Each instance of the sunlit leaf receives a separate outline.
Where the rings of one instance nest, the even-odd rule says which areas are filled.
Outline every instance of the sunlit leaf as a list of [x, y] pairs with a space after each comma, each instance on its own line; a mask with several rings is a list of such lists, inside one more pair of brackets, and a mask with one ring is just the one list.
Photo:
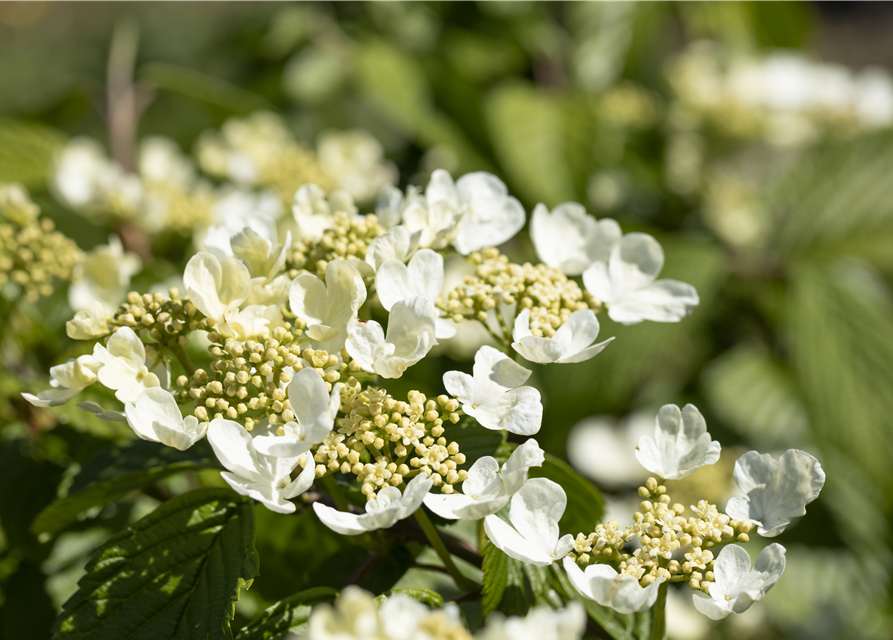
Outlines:
[[339, 595], [337, 590], [325, 587], [319, 587], [300, 592], [276, 603], [265, 610], [238, 633], [235, 640], [283, 640], [306, 629], [306, 623], [314, 606], [320, 603], [333, 601]]

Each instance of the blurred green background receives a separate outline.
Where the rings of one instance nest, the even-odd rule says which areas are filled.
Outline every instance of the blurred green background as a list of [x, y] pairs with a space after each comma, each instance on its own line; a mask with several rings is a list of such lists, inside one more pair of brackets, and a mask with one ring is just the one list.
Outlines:
[[[54, 155], [66, 138], [86, 133], [107, 144], [105, 93], [110, 42], [116, 28], [138, 33], [135, 79], [144, 104], [137, 136], [166, 135], [190, 152], [201, 132], [260, 109], [277, 112], [309, 147], [323, 130], [363, 128], [376, 137], [400, 170], [400, 186], [425, 183], [433, 169], [493, 171], [530, 212], [536, 203], [583, 202], [591, 213], [655, 235], [667, 251], [663, 276], [693, 283], [702, 299], [694, 315], [678, 324], [621, 327], [604, 318], [602, 336], [618, 336], [611, 348], [586, 364], [535, 369], [534, 382], [544, 393], [546, 413], [539, 441], [548, 451], [564, 457], [568, 431], [588, 415], [622, 416], [668, 403], [695, 402], [726, 449], [751, 448], [777, 453], [796, 446], [820, 458], [828, 483], [806, 519], [780, 540], [789, 549], [787, 574], [762, 605], [717, 627], [670, 614], [671, 635], [680, 638], [889, 638], [893, 624], [891, 532], [893, 509], [893, 125], [885, 65], [893, 65], [893, 7], [869, 3], [533, 3], [529, 2], [100, 4], [0, 3], [0, 182], [22, 181], [57, 227], [86, 250], [105, 240], [111, 228], [86, 222], [53, 200], [46, 186]], [[19, 391], [44, 388], [48, 367], [77, 352], [62, 327], [72, 313], [62, 292], [36, 303], [2, 297], [2, 370], [0, 393], [0, 638], [43, 638], [92, 548], [153, 503], [145, 497], [121, 501], [51, 541], [36, 538], [28, 529], [36, 514], [56, 496], [58, 485], [96, 451], [129, 435], [126, 427], [85, 418], [77, 409], [36, 410], [19, 399]], [[274, 567], [301, 567], [301, 530], [279, 531], [276, 520], [260, 516], [261, 576], [247, 598], [256, 607], [299, 589], [299, 576]], [[456, 367], [457, 351], [421, 363], [393, 387], [439, 392], [442, 371]], [[145, 269], [133, 286], [149, 285], [185, 264], [185, 243]], [[525, 235], [504, 249], [516, 261], [536, 259]]]

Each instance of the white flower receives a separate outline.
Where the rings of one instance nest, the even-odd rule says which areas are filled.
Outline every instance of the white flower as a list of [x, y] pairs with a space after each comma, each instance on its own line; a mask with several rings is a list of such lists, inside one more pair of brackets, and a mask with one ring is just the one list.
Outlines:
[[89, 252], [82, 263], [76, 266], [72, 275], [73, 281], [69, 291], [69, 305], [76, 311], [91, 309], [97, 300], [103, 303], [105, 310], [110, 313], [114, 312], [125, 297], [133, 275], [139, 272], [142, 266], [140, 258], [134, 253], [125, 251], [120, 239], [115, 235], [110, 235], [108, 245], [99, 245]]
[[334, 385], [330, 395], [327, 391], [325, 383], [317, 371], [311, 366], [300, 370], [295, 374], [288, 386], [288, 395], [291, 408], [295, 415], [295, 421], [289, 422], [281, 427], [282, 435], [261, 435], [254, 438], [255, 448], [263, 454], [284, 457], [294, 457], [309, 451], [311, 447], [323, 441], [333, 428], [335, 418], [340, 407], [340, 384]]
[[[256, 450], [251, 436], [243, 426], [230, 420], [216, 419], [211, 422], [207, 432], [208, 439], [219, 461], [227, 470], [220, 475], [235, 491], [260, 502], [272, 511], [280, 513], [293, 513], [297, 508], [290, 500], [305, 492], [312, 484], [315, 478], [315, 463], [309, 453], [296, 457], [280, 457], [264, 455]], [[290, 475], [298, 464], [304, 464], [303, 469], [293, 481]]]
[[535, 478], [528, 481], [512, 496], [506, 522], [495, 515], [488, 515], [484, 520], [484, 529], [490, 541], [507, 555], [517, 560], [539, 566], [547, 566], [565, 556], [574, 548], [574, 537], [570, 534], [559, 537], [559, 520], [566, 509], [567, 497], [561, 486], [545, 478]]
[[781, 576], [785, 568], [785, 549], [781, 545], [773, 543], [761, 551], [753, 568], [748, 554], [741, 546], [731, 545], [721, 550], [714, 565], [714, 581], [709, 584], [709, 595], [699, 592], [693, 593], [693, 602], [696, 609], [701, 613], [714, 620], [720, 620], [732, 613], [743, 613], [755, 602], [763, 599], [768, 590], [773, 587]]
[[211, 208], [211, 226], [196, 235], [196, 245], [202, 250], [212, 253], [221, 260], [233, 255], [231, 244], [231, 238], [246, 228], [250, 228], [260, 236], [275, 244], [276, 236], [276, 220], [282, 215], [282, 204], [278, 195], [272, 191], [255, 193], [237, 189], [228, 192], [217, 200]]
[[511, 360], [508, 356], [489, 346], [482, 346], [474, 356], [473, 376], [454, 371], [445, 373], [443, 379], [447, 391], [463, 403], [462, 410], [477, 420], [485, 428], [496, 430], [506, 430], [512, 433], [529, 436], [539, 431], [541, 425], [543, 408], [540, 399], [539, 391], [531, 387], [521, 387], [532, 372]]
[[76, 359], [72, 359], [63, 364], [51, 367], [50, 372], [50, 383], [53, 388], [39, 392], [36, 396], [28, 393], [22, 393], [22, 397], [34, 406], [43, 407], [55, 407], [66, 403], [88, 386], [97, 381], [97, 372], [102, 365], [91, 355], [83, 355]]
[[538, 256], [543, 263], [572, 276], [580, 275], [590, 265], [595, 261], [607, 261], [614, 245], [620, 240], [622, 233], [619, 225], [615, 220], [608, 218], [599, 221], [593, 216], [587, 213], [584, 206], [573, 202], [568, 202], [556, 206], [550, 213], [544, 204], [539, 204], [535, 207], [530, 220], [530, 235]]
[[292, 208], [292, 212], [296, 223], [299, 239], [312, 242], [320, 242], [325, 231], [334, 227], [333, 213], [341, 211], [352, 215], [356, 213], [356, 208], [350, 194], [342, 190], [335, 191], [327, 197], [325, 191], [313, 184], [306, 184], [301, 186], [295, 194]]
[[[382, 304], [389, 312], [397, 302], [407, 300], [416, 296], [422, 296], [433, 302], [437, 300], [442, 289], [444, 278], [443, 256], [429, 249], [422, 249], [415, 254], [407, 265], [398, 259], [390, 259], [381, 264], [376, 275], [376, 288]], [[439, 317], [435, 321], [436, 335], [437, 339], [447, 339], [453, 337], [457, 331], [449, 320]], [[442, 315], [443, 311], [437, 310], [438, 316]]]
[[434, 171], [423, 196], [413, 187], [408, 188], [405, 200], [400, 203], [402, 207], [402, 222], [412, 234], [420, 232], [420, 246], [441, 249], [447, 247], [455, 237], [459, 220], [464, 212], [464, 208], [460, 205], [452, 179], [448, 172], [439, 169]]
[[771, 455], [751, 451], [744, 454], [735, 462], [734, 477], [737, 483], [746, 496], [731, 497], [725, 511], [734, 519], [755, 521], [759, 526], [758, 531], [761, 536], [774, 537], [782, 533], [792, 518], [806, 515], [805, 506], [817, 498], [825, 482], [825, 474], [817, 459], [805, 452], [790, 448], [776, 462]]
[[535, 466], [541, 466], [544, 461], [544, 453], [535, 440], [530, 439], [514, 450], [503, 466], [501, 471], [495, 458], [487, 456], [478, 459], [468, 471], [468, 477], [462, 484], [463, 493], [443, 494], [429, 494], [425, 499], [425, 505], [439, 516], [448, 519], [459, 519], [476, 520], [495, 513], [508, 503], [511, 498], [526, 482], [529, 469]]
[[592, 345], [598, 335], [600, 327], [594, 312], [587, 309], [573, 312], [565, 323], [560, 326], [551, 338], [539, 337], [532, 334], [529, 327], [529, 310], [525, 309], [515, 318], [512, 347], [525, 358], [530, 361], [544, 364], [551, 363], [577, 363], [590, 359], [602, 351], [614, 338]]
[[367, 531], [372, 531], [393, 526], [396, 522], [412, 515], [421, 505], [425, 496], [433, 485], [433, 480], [421, 473], [410, 481], [402, 494], [397, 487], [387, 486], [378, 491], [377, 496], [366, 503], [366, 514], [358, 515], [339, 511], [318, 502], [314, 503], [313, 508], [322, 523], [337, 533], [344, 535], [357, 535]]
[[413, 255], [418, 247], [422, 232], [418, 231], [411, 234], [405, 226], [393, 226], [384, 234], [372, 240], [367, 249], [365, 257], [366, 262], [376, 271], [387, 261], [393, 259], [403, 263]]
[[654, 430], [654, 418], [652, 413], [638, 412], [622, 419], [618, 425], [616, 419], [606, 416], [591, 416], [582, 420], [571, 429], [567, 439], [566, 452], [569, 460], [573, 466], [596, 481], [598, 485], [612, 488], [641, 483], [645, 480], [645, 473], [638, 464], [635, 455], [636, 446], [641, 436]]
[[361, 130], [329, 131], [321, 133], [318, 144], [318, 156], [321, 167], [330, 175], [337, 179], [339, 187], [349, 193], [358, 201], [364, 202], [372, 200], [384, 185], [395, 181], [398, 177], [396, 166], [385, 159], [382, 146], [370, 133]]
[[97, 372], [99, 382], [108, 388], [114, 390], [116, 398], [125, 403], [134, 402], [145, 389], [160, 386], [167, 387], [169, 372], [165, 366], [161, 366], [161, 377], [148, 370], [144, 345], [135, 332], [128, 327], [120, 327], [108, 340], [107, 347], [100, 344], [94, 345], [93, 357], [102, 365]]
[[300, 274], [292, 283], [289, 295], [290, 307], [293, 313], [307, 322], [308, 327], [307, 332], [311, 339], [320, 342], [340, 341], [336, 348], [328, 351], [337, 352], [343, 345], [342, 335], [346, 332], [349, 322], [357, 317], [358, 310], [366, 300], [366, 289], [362, 278], [356, 269], [345, 260], [336, 259], [329, 262], [326, 267], [325, 283], [313, 274]]
[[602, 564], [589, 565], [584, 571], [571, 558], [565, 558], [563, 565], [570, 581], [576, 590], [583, 596], [604, 606], [625, 614], [647, 610], [655, 604], [661, 580], [657, 580], [644, 589], [637, 579], [630, 575], [620, 574], [610, 566]]
[[135, 402], [126, 402], [125, 413], [128, 423], [137, 435], [144, 440], [158, 442], [182, 451], [188, 449], [205, 435], [208, 427], [207, 423], [200, 423], [196, 417], [191, 415], [184, 418], [176, 401], [171, 393], [159, 387], [153, 387], [141, 392]]
[[228, 315], [225, 327], [225, 335], [230, 336], [239, 341], [260, 338], [266, 339], [269, 335], [270, 330], [285, 324], [280, 305], [249, 305], [241, 309], [236, 310]]
[[362, 322], [353, 319], [347, 327], [348, 335], [345, 346], [348, 352], [363, 370], [381, 375], [386, 378], [399, 378], [406, 370], [424, 357], [437, 342], [435, 335], [435, 325], [436, 311], [431, 302], [421, 296], [417, 296], [394, 304], [389, 315], [387, 337], [379, 323], [374, 321]]
[[583, 279], [586, 289], [606, 306], [611, 319], [622, 324], [635, 324], [645, 320], [660, 322], [677, 322], [689, 314], [699, 303], [697, 292], [691, 285], [673, 280], [655, 280], [663, 266], [664, 254], [660, 245], [652, 236], [642, 233], [631, 233], [624, 236], [614, 247], [607, 262], [596, 261], [583, 272]]
[[498, 611], [488, 616], [486, 625], [475, 637], [479, 640], [580, 640], [585, 632], [587, 618], [585, 610], [580, 602], [570, 601], [564, 609], [555, 610], [545, 605], [535, 606], [524, 617], [514, 616], [506, 617]]
[[233, 315], [250, 294], [251, 282], [249, 271], [242, 262], [233, 257], [220, 261], [214, 255], [204, 252], [199, 252], [188, 261], [184, 274], [184, 281], [189, 299], [202, 313], [216, 322], [215, 330], [227, 337], [232, 336], [232, 329], [228, 322], [229, 316]]
[[[463, 175], [455, 184], [455, 197], [465, 210], [457, 226], [457, 233], [453, 244], [459, 253], [466, 255], [481, 248], [498, 246], [509, 240], [522, 229], [526, 221], [526, 211], [517, 199], [508, 195], [506, 186], [498, 177], [485, 172], [475, 172]], [[452, 185], [443, 184], [447, 190]]]
[[636, 448], [636, 457], [642, 466], [659, 477], [670, 480], [677, 480], [690, 476], [700, 467], [716, 463], [720, 455], [721, 447], [719, 443], [711, 440], [704, 418], [694, 405], [686, 404], [682, 411], [675, 405], [669, 404], [661, 407], [655, 422], [654, 437], [646, 434], [641, 437]]
[[379, 222], [384, 228], [389, 229], [400, 224], [403, 218], [404, 198], [403, 192], [395, 186], [388, 184], [381, 188], [376, 201], [375, 212]]
[[72, 320], [66, 322], [66, 333], [71, 339], [78, 340], [92, 340], [103, 336], [109, 333], [108, 321], [109, 317], [102, 302], [97, 300], [89, 307], [76, 312]]

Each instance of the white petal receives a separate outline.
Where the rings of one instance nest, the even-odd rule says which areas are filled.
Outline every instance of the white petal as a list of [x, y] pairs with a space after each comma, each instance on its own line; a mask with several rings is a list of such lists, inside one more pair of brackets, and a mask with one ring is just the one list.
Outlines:
[[644, 468], [662, 478], [677, 480], [690, 476], [701, 466], [714, 464], [719, 458], [721, 448], [719, 442], [711, 441], [703, 417], [694, 405], [687, 404], [681, 412], [676, 405], [665, 405], [659, 411], [653, 437], [646, 434], [640, 438], [636, 451], [636, 457]]
[[615, 293], [625, 297], [629, 292], [636, 291], [644, 288], [653, 282], [662, 269], [664, 261], [664, 254], [662, 248], [655, 238], [647, 234], [635, 232], [624, 235], [614, 248], [609, 259], [609, 270]]
[[541, 427], [543, 408], [540, 399], [539, 391], [531, 387], [521, 387], [498, 395], [477, 406], [463, 405], [463, 411], [476, 419], [484, 427], [496, 430], [506, 430], [512, 433], [528, 436], [537, 433]]
[[283, 496], [287, 499], [292, 499], [306, 492], [312, 485], [316, 477], [315, 472], [316, 465], [311, 455], [308, 452], [301, 461], [304, 466], [298, 477], [283, 490]]
[[233, 421], [221, 419], [216, 419], [211, 422], [207, 432], [207, 437], [218, 459], [225, 468], [244, 479], [251, 480], [260, 478], [263, 474], [253, 446], [251, 436], [243, 426]]
[[37, 395], [26, 393], [21, 394], [24, 399], [34, 406], [45, 408], [63, 405], [80, 393], [84, 389], [80, 388], [54, 388], [38, 392]]
[[514, 450], [502, 468], [500, 474], [506, 495], [513, 495], [522, 487], [527, 480], [527, 475], [530, 468], [543, 466], [544, 458], [544, 452], [534, 439], [530, 439]]
[[443, 259], [439, 254], [429, 249], [422, 249], [415, 254], [407, 266], [402, 261], [394, 259], [388, 260], [382, 264], [376, 277], [376, 285], [381, 303], [389, 311], [396, 302], [418, 296], [423, 296], [433, 302], [439, 297], [444, 278]]
[[513, 527], [529, 542], [550, 553], [554, 551], [559, 538], [558, 522], [566, 509], [567, 497], [561, 486], [554, 482], [545, 478], [534, 478], [525, 483], [512, 498], [510, 504], [509, 519]]
[[657, 581], [643, 589], [637, 580], [631, 576], [618, 574], [613, 568], [607, 565], [598, 564], [587, 567], [584, 573], [573, 560], [566, 558], [563, 565], [572, 584], [581, 594], [603, 606], [609, 607], [621, 613], [631, 613], [648, 609], [654, 605], [661, 582]]
[[598, 261], [591, 264], [583, 273], [583, 280], [585, 288], [597, 300], [607, 304], [614, 302], [617, 297], [610, 275], [607, 262]]
[[204, 433], [204, 429], [198, 430], [198, 423], [194, 416], [188, 423], [184, 420], [176, 401], [171, 393], [159, 387], [147, 389], [140, 394], [135, 403], [128, 403], [125, 407], [127, 421], [140, 438], [152, 441], [156, 441], [180, 450], [189, 449]]
[[505, 354], [492, 347], [484, 345], [480, 348], [475, 356], [473, 370], [475, 380], [491, 382], [505, 390], [513, 389], [524, 384], [533, 372], [516, 363]]
[[345, 346], [351, 358], [357, 362], [363, 370], [375, 373], [375, 363], [384, 352], [386, 343], [383, 329], [380, 324], [374, 321], [363, 322], [354, 320], [348, 324], [347, 330], [348, 334]]
[[394, 226], [383, 235], [371, 241], [367, 249], [365, 259], [375, 272], [388, 260], [395, 259], [402, 263], [411, 255], [412, 237], [408, 229], [403, 226]]
[[532, 545], [511, 526], [495, 515], [489, 515], [484, 520], [484, 529], [490, 541], [507, 555], [517, 560], [540, 566], [549, 566], [553, 561], [551, 554], [537, 545]]
[[360, 523], [359, 516], [350, 513], [342, 512], [317, 502], [313, 504], [314, 510], [322, 523], [337, 533], [344, 535], [358, 535], [367, 531]]
[[631, 293], [609, 307], [609, 316], [616, 322], [627, 325], [639, 323], [644, 320], [659, 322], [677, 322], [689, 315], [699, 303], [699, 297], [694, 287], [686, 283], [673, 280], [660, 280], [643, 289]]

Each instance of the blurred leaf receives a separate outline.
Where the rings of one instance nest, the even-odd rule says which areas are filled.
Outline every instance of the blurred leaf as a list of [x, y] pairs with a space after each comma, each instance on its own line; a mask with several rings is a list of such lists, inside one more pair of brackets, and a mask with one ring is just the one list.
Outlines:
[[381, 594], [375, 599], [378, 604], [382, 604], [390, 597], [397, 595], [403, 595], [409, 597], [430, 607], [439, 608], [444, 605], [444, 600], [441, 595], [429, 589], [417, 587], [412, 587], [408, 588], [396, 589], [389, 590]]
[[499, 76], [517, 73], [523, 70], [526, 61], [522, 50], [504, 33], [501, 37], [490, 34], [456, 29], [452, 29], [444, 35], [443, 50], [456, 72], [476, 82], [485, 82]]
[[571, 58], [578, 81], [585, 88], [591, 91], [600, 91], [618, 79], [622, 74], [633, 36], [633, 23], [640, 6], [636, 3], [572, 3], [567, 7], [570, 13], [568, 22], [570, 27], [575, 30], [578, 36]]
[[338, 595], [338, 590], [322, 587], [302, 591], [278, 602], [253, 619], [248, 625], [239, 631], [236, 640], [282, 640], [304, 631], [313, 606], [325, 602], [332, 602]]
[[0, 119], [0, 182], [18, 182], [31, 189], [40, 189], [45, 186], [55, 153], [64, 141], [64, 136], [59, 131], [40, 123], [8, 119]]
[[517, 192], [528, 203], [544, 202], [549, 207], [577, 198], [569, 167], [564, 131], [564, 109], [561, 97], [541, 91], [526, 83], [515, 82], [497, 87], [486, 97], [485, 110], [492, 143], [513, 192]]
[[488, 456], [495, 456], [497, 451], [504, 442], [504, 435], [500, 432], [482, 427], [476, 421], [469, 417], [465, 417], [455, 425], [445, 425], [443, 437], [449, 442], [457, 442], [460, 452], [466, 456], [466, 461], [462, 467], [468, 468], [481, 457]]
[[51, 622], [56, 613], [52, 602], [46, 592], [45, 583], [46, 577], [37, 565], [26, 561], [21, 563], [13, 574], [7, 578], [5, 598], [0, 609], [0, 637], [33, 640], [49, 640]]
[[600, 492], [591, 481], [581, 475], [568, 464], [559, 458], [547, 453], [542, 467], [532, 467], [528, 474], [530, 478], [543, 477], [553, 481], [561, 485], [567, 495], [567, 507], [559, 523], [560, 531], [564, 534], [590, 533], [600, 521], [604, 513], [604, 501]]
[[55, 535], [75, 522], [81, 514], [93, 507], [120, 499], [132, 491], [148, 486], [164, 477], [189, 469], [220, 468], [206, 440], [202, 440], [187, 451], [179, 451], [165, 445], [139, 440], [127, 444], [114, 446], [97, 453], [89, 460], [75, 478], [66, 497], [57, 500], [45, 508], [33, 522], [32, 531], [36, 534], [44, 533]]
[[745, 344], [724, 353], [711, 363], [701, 376], [703, 387], [712, 409], [721, 419], [747, 438], [763, 444], [764, 448], [791, 446], [808, 438], [808, 421], [805, 409], [789, 372], [763, 348]]
[[86, 568], [87, 574], [80, 580], [78, 592], [66, 603], [54, 627], [55, 638], [89, 638], [93, 640], [131, 638], [232, 638], [229, 624], [240, 589], [249, 587], [258, 570], [258, 560], [254, 545], [253, 509], [248, 501], [225, 489], [201, 489], [171, 499], [152, 513], [111, 538], [99, 548]]
[[243, 114], [262, 109], [271, 109], [272, 105], [263, 97], [226, 81], [207, 75], [189, 68], [167, 63], [151, 63], [141, 67], [139, 71], [140, 77], [147, 80], [158, 89], [169, 91], [206, 103], [237, 114]]

